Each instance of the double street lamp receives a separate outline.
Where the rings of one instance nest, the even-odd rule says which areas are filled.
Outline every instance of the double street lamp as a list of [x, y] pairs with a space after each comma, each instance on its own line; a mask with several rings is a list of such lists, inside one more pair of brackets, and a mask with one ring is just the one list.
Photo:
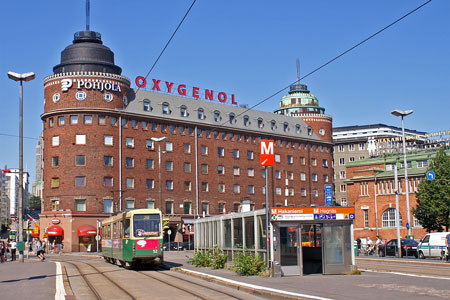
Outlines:
[[18, 219], [18, 235], [19, 261], [24, 263], [24, 258], [23, 251], [24, 247], [23, 242], [23, 220], [22, 216], [23, 212], [23, 81], [30, 81], [34, 79], [36, 75], [32, 72], [24, 73], [21, 74], [13, 72], [8, 72], [8, 77], [12, 80], [21, 82], [20, 83], [19, 108], [19, 188]]
[[402, 136], [403, 146], [404, 166], [405, 188], [406, 196], [406, 200], [407, 220], [407, 224], [408, 236], [411, 236], [411, 226], [412, 228], [410, 217], [409, 191], [408, 177], [407, 172], [407, 166], [406, 147], [405, 134], [404, 117], [409, 115], [413, 113], [413, 110], [408, 110], [404, 111], [398, 110], [392, 110], [391, 114], [398, 117], [401, 117], [402, 123]]

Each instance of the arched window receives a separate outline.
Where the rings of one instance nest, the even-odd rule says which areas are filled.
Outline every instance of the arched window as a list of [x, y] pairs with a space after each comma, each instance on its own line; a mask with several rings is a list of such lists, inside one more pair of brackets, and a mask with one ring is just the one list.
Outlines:
[[248, 126], [249, 124], [249, 118], [246, 114], [243, 119], [244, 125], [244, 126]]
[[283, 128], [284, 132], [288, 132], [289, 128], [289, 125], [286, 121], [283, 125]]
[[214, 111], [214, 120], [215, 122], [219, 122], [221, 119], [220, 112], [218, 111]]
[[165, 103], [162, 103], [162, 113], [167, 115], [171, 113], [169, 108], [169, 104], [167, 102], [163, 102]]
[[233, 124], [235, 121], [235, 117], [234, 113], [230, 113], [229, 116], [229, 120], [230, 124]]
[[197, 111], [198, 111], [198, 119], [202, 120], [205, 119], [205, 116], [203, 108], [199, 108]]
[[[382, 227], [396, 227], [396, 222], [395, 213], [396, 209], [394, 208], [389, 208], [385, 210], [382, 215]], [[400, 213], [399, 212], [400, 227], [402, 223], [402, 217]]]
[[276, 129], [276, 122], [277, 121], [273, 120], [271, 122], [271, 129], [274, 130]]
[[180, 106], [180, 116], [182, 117], [186, 117], [188, 116], [187, 107], [185, 105], [181, 105], [183, 106]]
[[258, 126], [258, 128], [263, 128], [264, 127], [264, 123], [262, 118], [258, 118], [257, 120]]

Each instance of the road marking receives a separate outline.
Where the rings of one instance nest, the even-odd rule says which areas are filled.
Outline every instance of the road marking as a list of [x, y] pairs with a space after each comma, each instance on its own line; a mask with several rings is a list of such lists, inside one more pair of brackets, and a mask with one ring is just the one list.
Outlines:
[[317, 296], [302, 294], [275, 289], [260, 286], [246, 283], [240, 282], [225, 278], [217, 276], [199, 272], [181, 268], [181, 270], [182, 270], [189, 273], [197, 274], [208, 277], [227, 282], [237, 285], [239, 285], [259, 290], [263, 290], [268, 291], [275, 293], [288, 295], [293, 296], [319, 300], [333, 300], [335, 299]]
[[362, 271], [368, 272], [381, 273], [385, 273], [399, 275], [414, 277], [424, 278], [435, 279], [450, 280], [450, 278], [434, 276], [424, 275], [411, 274], [407, 273], [395, 272], [381, 271], [365, 269]]
[[55, 262], [56, 264], [56, 287], [55, 300], [65, 300], [65, 296], [66, 294], [63, 282], [62, 270], [60, 262]]

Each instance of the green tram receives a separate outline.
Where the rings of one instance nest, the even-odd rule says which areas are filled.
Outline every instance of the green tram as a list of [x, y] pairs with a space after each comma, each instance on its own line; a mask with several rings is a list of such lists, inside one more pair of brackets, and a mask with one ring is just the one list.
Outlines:
[[132, 268], [139, 264], [144, 264], [151, 263], [157, 260], [161, 263], [163, 262], [163, 243], [162, 216], [160, 210], [150, 209], [135, 209], [122, 212], [116, 215], [102, 221], [101, 227], [102, 229], [102, 256], [110, 263], [119, 263], [124, 267], [128, 265]]

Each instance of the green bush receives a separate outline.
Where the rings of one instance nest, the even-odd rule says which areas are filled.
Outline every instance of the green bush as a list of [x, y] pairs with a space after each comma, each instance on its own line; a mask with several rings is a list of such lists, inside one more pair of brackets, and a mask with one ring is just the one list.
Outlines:
[[220, 249], [215, 245], [213, 250], [209, 250], [205, 252], [201, 251], [195, 252], [194, 257], [188, 260], [188, 264], [189, 263], [198, 267], [211, 267], [215, 269], [220, 269], [224, 268], [227, 261], [227, 255]]
[[222, 253], [224, 252], [220, 249], [219, 249], [217, 245], [215, 245], [212, 255], [211, 265], [210, 266], [214, 269], [222, 269], [224, 268], [228, 258], [226, 253]]
[[207, 267], [210, 265], [211, 259], [211, 252], [209, 251], [205, 252], [201, 251], [197, 251], [196, 253], [195, 251], [194, 257], [188, 260], [188, 264], [189, 263], [196, 266], [197, 267]]
[[236, 272], [242, 275], [249, 276], [258, 275], [264, 272], [266, 269], [265, 261], [258, 255], [255, 256], [254, 254], [244, 250], [243, 252], [239, 252], [234, 255], [233, 266]]

